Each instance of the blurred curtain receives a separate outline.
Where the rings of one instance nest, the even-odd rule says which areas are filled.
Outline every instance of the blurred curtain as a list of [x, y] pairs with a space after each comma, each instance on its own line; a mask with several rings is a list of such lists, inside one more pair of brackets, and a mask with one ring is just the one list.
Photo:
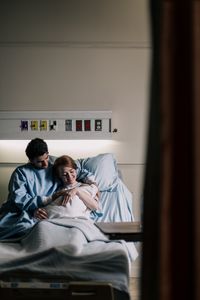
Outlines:
[[200, 1], [186, 0], [179, 1], [155, 0], [149, 1], [152, 41], [152, 57], [149, 126], [148, 143], [146, 161], [146, 170], [144, 182], [143, 227], [144, 232], [141, 287], [141, 300], [147, 300], [200, 299], [200, 157]]

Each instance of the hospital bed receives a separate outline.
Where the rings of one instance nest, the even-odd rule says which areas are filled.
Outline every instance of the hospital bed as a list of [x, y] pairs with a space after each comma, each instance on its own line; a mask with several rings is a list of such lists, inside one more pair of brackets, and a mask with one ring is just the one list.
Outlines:
[[129, 289], [130, 263], [137, 258], [137, 251], [133, 242], [126, 242], [123, 238], [114, 240], [108, 238], [110, 234], [104, 234], [105, 228], [101, 227], [100, 224], [118, 222], [126, 222], [130, 224], [134, 221], [132, 210], [132, 195], [123, 182], [120, 176], [116, 161], [112, 153], [106, 153], [91, 157], [76, 160], [76, 162], [79, 167], [87, 170], [93, 173], [101, 194], [100, 199], [103, 215], [94, 216], [93, 219], [88, 221], [80, 219], [55, 219], [38, 222], [26, 236], [22, 239], [0, 242], [0, 298], [23, 299], [85, 299], [130, 300]]

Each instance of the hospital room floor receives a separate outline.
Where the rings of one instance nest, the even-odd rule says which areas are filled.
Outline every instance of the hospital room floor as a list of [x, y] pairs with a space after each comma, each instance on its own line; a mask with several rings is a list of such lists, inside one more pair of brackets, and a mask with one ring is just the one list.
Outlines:
[[131, 300], [139, 300], [139, 278], [137, 277], [131, 277], [130, 280], [130, 290]]

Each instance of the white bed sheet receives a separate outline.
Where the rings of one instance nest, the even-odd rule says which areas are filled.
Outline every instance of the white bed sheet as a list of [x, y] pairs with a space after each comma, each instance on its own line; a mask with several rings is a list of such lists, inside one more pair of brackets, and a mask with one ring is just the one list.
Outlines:
[[49, 279], [71, 281], [81, 280], [86, 281], [96, 281], [111, 282], [114, 288], [124, 291], [128, 293], [129, 278], [131, 261], [137, 257], [137, 252], [133, 243], [127, 243], [124, 241], [109, 241], [107, 237], [99, 230], [91, 220], [62, 218], [64, 219], [59, 219], [45, 220], [37, 223], [25, 237], [18, 239], [0, 242], [0, 279], [13, 279], [23, 281], [27, 281], [29, 277], [32, 280], [45, 280]]

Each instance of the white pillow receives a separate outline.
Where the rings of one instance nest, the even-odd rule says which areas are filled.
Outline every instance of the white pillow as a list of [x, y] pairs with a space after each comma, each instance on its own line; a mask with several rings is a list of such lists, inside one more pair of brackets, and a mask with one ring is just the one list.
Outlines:
[[82, 159], [78, 159], [76, 162], [78, 166], [80, 164], [81, 170], [85, 169], [93, 174], [95, 178], [95, 180], [98, 186], [100, 191], [105, 191], [112, 190], [112, 189], [116, 182], [118, 178], [118, 171], [116, 159], [112, 153], [103, 153], [105, 154], [100, 154], [96, 156]]

